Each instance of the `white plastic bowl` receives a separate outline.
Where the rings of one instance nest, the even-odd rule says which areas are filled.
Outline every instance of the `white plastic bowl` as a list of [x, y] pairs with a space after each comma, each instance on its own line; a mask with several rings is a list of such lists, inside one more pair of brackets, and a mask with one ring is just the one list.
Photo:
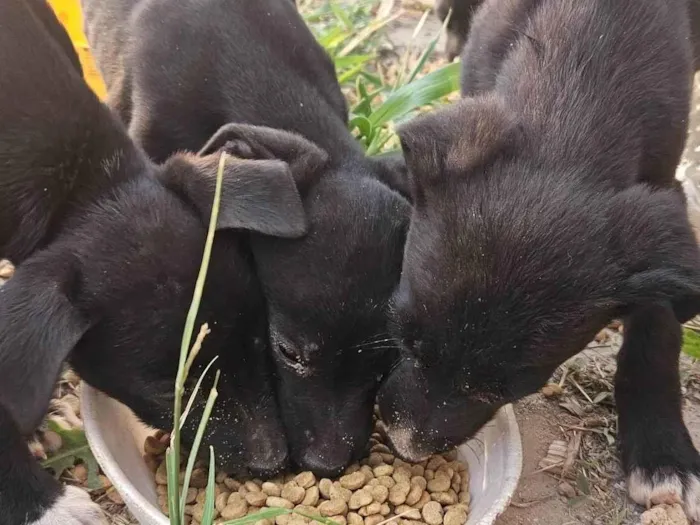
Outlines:
[[[150, 431], [123, 405], [83, 383], [82, 392], [82, 414], [88, 441], [98, 462], [122, 497], [130, 511], [142, 525], [170, 525], [167, 518], [158, 507], [153, 475], [146, 466], [142, 458], [144, 440]], [[522, 465], [522, 451], [519, 430], [512, 408], [509, 404], [501, 410], [490, 424], [485, 427], [474, 440], [460, 449], [461, 459], [468, 462], [471, 479], [471, 511], [466, 525], [492, 525], [509, 504], [520, 477]]]

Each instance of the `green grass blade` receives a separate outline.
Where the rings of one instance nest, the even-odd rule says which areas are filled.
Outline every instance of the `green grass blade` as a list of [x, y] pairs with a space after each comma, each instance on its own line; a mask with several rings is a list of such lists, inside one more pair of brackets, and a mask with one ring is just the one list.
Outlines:
[[215, 489], [216, 485], [215, 478], [215, 465], [214, 450], [212, 446], [210, 446], [210, 457], [208, 477], [208, 481], [206, 489], [204, 508], [201, 525], [212, 525], [214, 519], [215, 499]]
[[340, 45], [352, 35], [349, 34], [340, 27], [334, 27], [325, 33], [319, 36], [317, 39], [321, 46], [330, 53]]
[[452, 9], [450, 9], [447, 16], [444, 21], [439, 32], [437, 34], [428, 44], [421, 55], [417, 63], [409, 74], [406, 84], [413, 82], [428, 60], [433, 53], [441, 36], [445, 33], [452, 14]]
[[367, 156], [373, 156], [379, 154], [382, 150], [384, 146], [392, 137], [393, 133], [386, 132], [383, 130], [380, 132], [375, 134], [366, 151]]
[[412, 34], [399, 64], [397, 77], [395, 80], [392, 91], [409, 82], [403, 82], [403, 77], [408, 65], [408, 64], [415, 41], [423, 27], [431, 11], [430, 9], [426, 9], [421, 17]]
[[170, 525], [180, 525], [184, 517], [184, 512], [180, 513], [179, 493], [178, 489], [179, 467], [178, 457], [177, 459], [172, 448], [168, 447], [166, 451], [166, 466], [168, 485], [167, 484], [168, 496], [168, 507], [169, 511]]
[[280, 508], [270, 508], [272, 509], [263, 510], [254, 514], [245, 517], [224, 522], [222, 525], [251, 525], [262, 519], [268, 519], [273, 520], [277, 517], [283, 515], [291, 514], [292, 511]]
[[182, 399], [184, 391], [186, 365], [191, 343], [194, 327], [200, 304], [209, 264], [219, 212], [224, 169], [227, 157], [226, 153], [222, 151], [218, 167], [214, 197], [210, 219], [202, 260], [194, 291], [192, 301], [187, 316], [181, 344], [177, 375], [175, 385], [175, 394], [173, 414], [173, 429], [171, 437], [171, 443], [175, 462], [179, 463], [180, 457], [180, 422], [182, 411]]
[[355, 32], [355, 29], [351, 20], [340, 6], [334, 1], [330, 1], [329, 4], [331, 10], [335, 16], [343, 25], [347, 31], [351, 32]]
[[700, 334], [693, 330], [688, 328], [683, 327], [683, 340], [682, 349], [687, 355], [696, 359], [700, 359]]
[[189, 484], [204, 433], [212, 411], [214, 403], [218, 395], [217, 387], [221, 371], [217, 371], [214, 379], [214, 383], [208, 397], [200, 423], [198, 427], [188, 459], [180, 502], [181, 513], [184, 513], [185, 502], [186, 494], [189, 488]]
[[399, 17], [402, 13], [397, 13], [389, 17], [379, 20], [374, 20], [371, 22], [358, 33], [350, 41], [337, 55], [340, 57], [346, 56], [353, 52], [357, 48], [368, 41], [372, 36], [374, 34]]
[[450, 94], [459, 89], [460, 69], [460, 63], [454, 63], [443, 67], [409, 84], [402, 86], [389, 96], [383, 104], [368, 117], [374, 127], [381, 126], [388, 122], [396, 120], [414, 110], [436, 101]]
[[204, 378], [213, 364], [218, 358], [216, 355], [209, 363], [200, 376], [188, 400], [186, 407], [181, 416], [180, 428], [181, 430], [188, 416], [197, 394], [199, 391]]
[[337, 57], [334, 61], [335, 66], [337, 70], [339, 70], [366, 64], [370, 60], [374, 58], [372, 55], [362, 54], [357, 55], [350, 55], [341, 57]]

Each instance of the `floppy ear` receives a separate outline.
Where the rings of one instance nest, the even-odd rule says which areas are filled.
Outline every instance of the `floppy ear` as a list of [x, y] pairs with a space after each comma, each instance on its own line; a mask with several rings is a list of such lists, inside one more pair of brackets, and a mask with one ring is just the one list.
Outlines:
[[[284, 162], [277, 160], [246, 160], [230, 157], [225, 163], [217, 229], [241, 229], [277, 237], [294, 238], [303, 236], [307, 230], [307, 223], [303, 205], [289, 166]], [[220, 155], [216, 154], [200, 157], [182, 153], [173, 157], [164, 164], [160, 175], [164, 184], [181, 198], [191, 204], [198, 212], [204, 222], [208, 222], [214, 198]]]
[[492, 95], [475, 98], [466, 98], [444, 109], [417, 118], [401, 126], [397, 132], [400, 139], [410, 178], [414, 203], [420, 204], [423, 197], [432, 187], [477, 173], [496, 157], [511, 154], [517, 149], [522, 138], [521, 128], [513, 117], [508, 114], [501, 100]]
[[315, 144], [300, 135], [290, 132], [266, 127], [243, 124], [227, 124], [220, 128], [200, 151], [199, 155], [209, 155], [221, 149], [232, 155], [245, 159], [270, 160], [276, 159], [284, 161], [289, 165], [295, 181], [302, 191], [317, 180], [328, 161], [328, 154]]
[[610, 204], [609, 229], [612, 235], [612, 249], [617, 252], [616, 257], [623, 268], [623, 276], [614, 293], [616, 300], [626, 308], [652, 302], [670, 301], [680, 322], [685, 322], [700, 312], [700, 254], [695, 236], [688, 220], [684, 196], [681, 189], [653, 190], [643, 185], [639, 185], [615, 195]]
[[73, 306], [70, 295], [77, 278], [77, 271], [70, 266], [70, 262], [56, 257], [49, 259], [43, 252], [27, 260], [18, 267], [14, 275], [0, 290], [0, 401], [11, 413], [23, 434], [28, 434], [39, 425], [46, 411], [57, 379], [60, 373], [62, 364], [89, 327], [89, 321]]

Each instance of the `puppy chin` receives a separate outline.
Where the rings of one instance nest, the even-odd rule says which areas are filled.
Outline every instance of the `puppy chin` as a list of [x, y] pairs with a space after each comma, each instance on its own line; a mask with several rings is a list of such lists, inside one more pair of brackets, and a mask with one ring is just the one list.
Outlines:
[[386, 434], [389, 445], [393, 450], [396, 456], [405, 461], [413, 463], [419, 463], [428, 459], [432, 454], [423, 450], [422, 447], [417, 446], [416, 439], [416, 430], [405, 426], [394, 426], [386, 429]]

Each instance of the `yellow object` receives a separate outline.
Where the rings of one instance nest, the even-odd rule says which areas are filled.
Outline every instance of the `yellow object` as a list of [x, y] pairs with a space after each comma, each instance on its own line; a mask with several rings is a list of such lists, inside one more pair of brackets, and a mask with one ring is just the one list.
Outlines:
[[94, 60], [89, 51], [87, 40], [83, 32], [83, 23], [79, 0], [47, 0], [51, 6], [68, 33], [77, 52], [83, 68], [83, 73], [86, 81], [93, 91], [103, 100], [106, 95], [106, 89], [103, 81], [95, 66]]

